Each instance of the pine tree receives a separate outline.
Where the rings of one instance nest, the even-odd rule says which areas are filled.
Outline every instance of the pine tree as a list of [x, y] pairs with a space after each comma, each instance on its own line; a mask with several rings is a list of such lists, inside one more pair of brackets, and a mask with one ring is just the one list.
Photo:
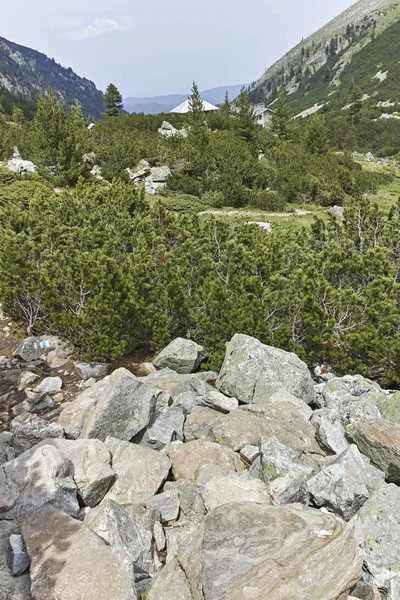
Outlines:
[[274, 113], [271, 122], [271, 131], [282, 141], [289, 141], [293, 139], [294, 131], [294, 126], [291, 120], [292, 116], [291, 111], [287, 103], [284, 90], [280, 90], [278, 94], [278, 99], [274, 106]]
[[104, 117], [107, 118], [118, 116], [122, 111], [124, 107], [122, 101], [122, 95], [114, 84], [110, 83], [105, 92], [104, 97], [104, 104], [105, 108]]
[[35, 162], [43, 166], [57, 168], [59, 153], [59, 148], [65, 134], [65, 122], [66, 118], [64, 102], [57, 99], [53, 90], [49, 89], [46, 95], [41, 94], [38, 99], [37, 108], [33, 121], [30, 128], [28, 144], [30, 150], [30, 154]]
[[226, 91], [225, 95], [225, 99], [220, 109], [220, 113], [223, 117], [227, 119], [231, 116], [232, 110], [232, 106], [229, 100], [228, 92]]
[[257, 125], [254, 120], [254, 108], [250, 101], [248, 90], [244, 86], [236, 100], [236, 111], [234, 115], [234, 124], [239, 136], [250, 142], [254, 141], [257, 130]]
[[329, 151], [329, 138], [325, 118], [320, 115], [312, 115], [308, 121], [307, 126], [305, 140], [306, 149], [313, 154], [326, 155]]
[[358, 87], [354, 87], [351, 92], [349, 96], [349, 106], [350, 104], [349, 113], [349, 123], [357, 125], [360, 121], [362, 108], [362, 99], [363, 95], [362, 90]]

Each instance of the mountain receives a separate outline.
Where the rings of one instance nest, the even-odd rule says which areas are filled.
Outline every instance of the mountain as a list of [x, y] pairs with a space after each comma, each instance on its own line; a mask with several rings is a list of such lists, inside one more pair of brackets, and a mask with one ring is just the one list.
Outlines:
[[[173, 94], [171, 95], [148, 97], [128, 97], [124, 99], [124, 109], [131, 113], [158, 114], [163, 113], [167, 113], [187, 99], [188, 94]], [[215, 105], [222, 104], [225, 98], [225, 93], [228, 92], [229, 98], [232, 100], [236, 98], [244, 84], [223, 86], [203, 91], [201, 95], [204, 100]]]
[[268, 69], [256, 83], [252, 85], [250, 93], [252, 102], [271, 104], [275, 100], [278, 89], [284, 85], [287, 95], [287, 99], [295, 117], [306, 117], [316, 112], [324, 113], [334, 142], [339, 148], [348, 127], [348, 112], [351, 103], [349, 97], [354, 87], [361, 90], [363, 107], [357, 136], [359, 148], [375, 151], [381, 155], [393, 154], [400, 150], [400, 0], [360, 0], [314, 34], [304, 40]]
[[59, 98], [63, 99], [67, 105], [80, 105], [85, 116], [99, 118], [103, 109], [103, 93], [98, 90], [93, 82], [79, 76], [69, 68], [65, 68], [55, 62], [44, 54], [37, 51], [17, 44], [0, 37], [0, 103], [13, 97], [25, 101], [34, 101], [40, 92], [45, 92], [50, 86]]

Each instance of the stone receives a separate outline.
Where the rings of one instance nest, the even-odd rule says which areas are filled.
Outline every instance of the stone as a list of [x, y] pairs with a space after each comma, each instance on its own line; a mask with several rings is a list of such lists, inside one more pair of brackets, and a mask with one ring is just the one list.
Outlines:
[[328, 381], [324, 386], [322, 394], [324, 406], [328, 408], [337, 408], [345, 402], [361, 401], [377, 406], [384, 396], [384, 393], [378, 384], [359, 375], [353, 376], [346, 376], [339, 378], [337, 377]]
[[19, 535], [19, 529], [17, 523], [12, 521], [0, 521], [0, 596], [1, 600], [32, 600], [30, 589], [30, 580], [29, 571], [17, 577], [13, 576], [11, 569], [12, 565], [10, 561], [12, 561], [10, 545], [10, 536], [15, 535]]
[[294, 354], [262, 344], [259, 340], [246, 335], [236, 334], [227, 345], [225, 357], [216, 385], [218, 390], [228, 396], [235, 397], [242, 403], [246, 404], [264, 402], [274, 393], [285, 390], [309, 404], [313, 402], [315, 398], [313, 382], [307, 366]]
[[389, 484], [381, 487], [367, 500], [357, 514], [354, 521], [354, 533], [360, 548], [366, 571], [371, 574], [376, 585], [381, 591], [390, 589], [389, 584], [390, 580], [400, 577], [399, 549], [398, 545], [400, 537], [400, 488], [393, 484]]
[[394, 424], [382, 419], [375, 420], [360, 421], [348, 426], [346, 430], [348, 436], [358, 447], [360, 451], [371, 460], [371, 462], [384, 472], [387, 480], [400, 485], [400, 425]]
[[155, 509], [160, 511], [163, 524], [177, 520], [179, 515], [180, 507], [179, 495], [177, 489], [170, 489], [154, 496], [148, 500], [147, 499], [146, 505], [148, 508]]
[[260, 451], [258, 446], [248, 445], [241, 449], [240, 454], [241, 457], [247, 464], [252, 465], [256, 459], [260, 456]]
[[156, 548], [159, 553], [164, 551], [166, 547], [166, 540], [163, 526], [162, 525], [159, 521], [155, 521], [153, 532]]
[[31, 398], [36, 401], [48, 395], [54, 394], [60, 392], [63, 385], [63, 380], [59, 377], [47, 377], [37, 386], [33, 390], [34, 394], [34, 398]]
[[67, 351], [66, 351], [61, 348], [58, 348], [48, 353], [47, 358], [46, 356], [46, 361], [48, 365], [51, 369], [56, 369], [60, 368], [64, 366], [68, 363], [69, 359], [69, 355]]
[[121, 555], [125, 554], [134, 567], [135, 577], [135, 581], [137, 585], [146, 578], [146, 580], [155, 572], [154, 555], [154, 541], [152, 533], [146, 528], [144, 520], [137, 515], [131, 515], [120, 506], [111, 500], [106, 499], [95, 509], [90, 511], [84, 521], [85, 525], [89, 527], [106, 542], [112, 549]]
[[246, 598], [277, 600], [289, 599], [294, 600], [337, 600], [345, 597], [360, 577], [362, 564], [352, 530], [332, 515], [298, 505], [272, 507], [264, 504], [244, 503], [227, 504], [210, 511], [185, 548], [179, 552], [178, 561], [188, 580], [194, 599], [211, 600], [242, 600]]
[[75, 438], [97, 438], [104, 441], [108, 435], [123, 440], [130, 440], [148, 426], [155, 410], [157, 399], [160, 392], [144, 384], [142, 379], [136, 377], [124, 368], [120, 368], [110, 375], [84, 391], [68, 406], [61, 412], [58, 422], [62, 425], [69, 436]]
[[380, 412], [383, 418], [393, 423], [400, 424], [400, 392], [396, 392], [391, 394], [386, 395], [381, 401], [379, 405]]
[[290, 393], [285, 390], [282, 390], [271, 395], [268, 399], [268, 403], [275, 403], [288, 402], [293, 405], [301, 416], [307, 421], [309, 421], [313, 413], [312, 409], [308, 405], [307, 403]]
[[120, 600], [136, 600], [134, 573], [131, 564], [124, 554], [106, 544], [92, 529], [51, 507], [45, 507], [23, 523], [22, 532], [31, 561], [32, 594], [35, 600], [49, 600], [53, 598], [59, 600], [108, 600], [112, 598]]
[[150, 375], [148, 374], [153, 373], [157, 372], [157, 370], [155, 366], [151, 363], [147, 362], [139, 364], [139, 371], [140, 375], [145, 376]]
[[51, 351], [58, 348], [63, 348], [65, 345], [57, 336], [42, 336], [40, 337], [30, 337], [23, 340], [14, 353], [14, 355], [26, 362], [34, 361], [49, 353]]
[[184, 414], [187, 415], [191, 413], [198, 405], [198, 400], [202, 400], [200, 396], [198, 396], [197, 392], [191, 391], [180, 393], [174, 401], [172, 405], [174, 407], [182, 407]]
[[350, 424], [355, 423], [361, 420], [373, 420], [381, 418], [381, 414], [378, 406], [366, 399], [365, 400], [361, 399], [359, 400], [355, 399], [352, 401], [344, 401], [337, 410], [340, 415], [341, 422], [344, 427]]
[[19, 534], [11, 534], [9, 539], [10, 549], [10, 566], [11, 572], [13, 576], [19, 576], [26, 572], [30, 565], [30, 559], [26, 551], [26, 548], [22, 536]]
[[73, 464], [74, 470], [73, 478], [76, 484], [78, 497], [85, 506], [94, 507], [101, 502], [110, 487], [115, 481], [116, 475], [110, 464], [111, 462], [111, 455], [105, 444], [99, 440], [94, 439], [74, 440], [56, 439], [54, 440], [46, 440], [43, 444], [51, 445], [55, 447]]
[[291, 403], [274, 403], [264, 406], [243, 406], [228, 414], [220, 416], [210, 424], [204, 436], [211, 441], [224, 445], [235, 451], [239, 451], [247, 445], [258, 445], [260, 437], [275, 437], [282, 443], [297, 451], [307, 453], [324, 454], [317, 442], [315, 436], [315, 429], [310, 423], [305, 421]]
[[318, 409], [312, 414], [311, 423], [316, 427], [316, 438], [321, 447], [329, 453], [334, 454], [339, 454], [345, 451], [350, 446], [345, 436], [345, 430], [340, 420], [340, 416], [334, 409]]
[[106, 444], [113, 456], [112, 461], [112, 467], [117, 475], [117, 480], [105, 497], [112, 500], [124, 507], [136, 504], [145, 503], [157, 493], [167, 478], [171, 467], [171, 460], [162, 453], [138, 445], [111, 439], [107, 439]]
[[223, 413], [228, 413], [238, 408], [239, 404], [238, 400], [235, 398], [230, 398], [221, 393], [217, 391], [213, 391], [208, 393], [202, 398], [200, 403], [205, 406], [212, 408], [214, 410], [219, 411]]
[[167, 481], [164, 486], [164, 491], [175, 490], [178, 492], [180, 507], [180, 515], [179, 522], [185, 522], [189, 521], [194, 522], [201, 522], [204, 518], [205, 512], [205, 507], [197, 486], [191, 481], [184, 479], [180, 479], [176, 481]]
[[329, 381], [331, 379], [335, 378], [336, 376], [333, 371], [331, 366], [326, 364], [321, 364], [323, 365], [317, 365], [314, 369], [314, 375], [318, 383]]
[[198, 439], [207, 437], [208, 431], [212, 423], [219, 417], [221, 413], [210, 408], [201, 406], [194, 407], [188, 416], [187, 414], [184, 426], [184, 437], [186, 442], [189, 442]]
[[297, 503], [308, 505], [310, 500], [305, 483], [306, 481], [305, 474], [299, 471], [295, 471], [284, 476], [276, 478], [269, 483], [268, 487], [268, 491], [272, 500], [272, 504], [277, 505], [281, 505]]
[[18, 455], [23, 453], [44, 440], [52, 438], [65, 438], [64, 428], [56, 423], [46, 421], [35, 415], [29, 414], [22, 424], [15, 428], [13, 432], [13, 438], [12, 445], [15, 451], [15, 454]]
[[178, 561], [174, 559], [161, 570], [154, 579], [153, 583], [147, 595], [147, 600], [193, 600], [193, 598], [190, 587], [184, 572], [179, 565]]
[[75, 371], [80, 378], [84, 380], [87, 380], [91, 378], [99, 379], [105, 377], [107, 374], [109, 366], [108, 364], [100, 363], [93, 363], [75, 362], [74, 367]]
[[265, 484], [269, 484], [274, 480], [289, 475], [294, 476], [298, 479], [305, 481], [317, 468], [317, 461], [315, 456], [306, 454], [280, 442], [277, 437], [272, 436], [270, 437], [262, 437], [259, 442], [260, 454], [260, 478]]
[[1, 465], [15, 458], [15, 453], [14, 449], [10, 446], [0, 445], [0, 465]]
[[244, 470], [245, 466], [238, 455], [231, 450], [218, 444], [203, 440], [197, 440], [184, 444], [174, 443], [168, 446], [165, 450], [166, 454], [170, 457], [172, 465], [172, 472], [175, 480], [184, 479], [194, 482], [197, 478], [199, 472], [202, 466], [206, 464], [214, 464], [235, 471], [240, 471]]
[[214, 379], [214, 373], [210, 372], [191, 374], [180, 374], [168, 368], [166, 368], [140, 379], [145, 383], [157, 389], [168, 392], [174, 400], [181, 394], [188, 391], [195, 392], [199, 396], [204, 396], [210, 391], [214, 391], [214, 388], [208, 384], [208, 377]]
[[317, 507], [325, 506], [343, 518], [347, 522], [354, 516], [369, 497], [372, 492], [385, 484], [384, 473], [370, 465], [368, 459], [362, 456], [356, 446], [352, 445], [307, 482], [307, 489]]
[[38, 511], [45, 505], [51, 505], [73, 516], [77, 516], [79, 512], [79, 507], [76, 495], [76, 487], [73, 477], [73, 465], [55, 448], [49, 445], [44, 445], [40, 447], [35, 447], [22, 454], [18, 457], [6, 463], [0, 467], [0, 519], [13, 519], [22, 520]]
[[271, 499], [266, 485], [261, 481], [250, 476], [247, 471], [237, 473], [228, 469], [212, 464], [206, 464], [200, 470], [196, 482], [198, 488], [206, 509], [209, 511], [221, 505], [236, 502], [255, 502], [268, 505], [271, 504]]
[[382, 597], [378, 589], [374, 584], [365, 582], [360, 580], [357, 584], [354, 590], [352, 590], [352, 596], [349, 597], [349, 600], [351, 600], [351, 598], [361, 600], [382, 600]]
[[198, 367], [205, 356], [205, 352], [203, 348], [194, 341], [181, 338], [177, 338], [161, 351], [153, 361], [153, 365], [160, 369], [169, 368], [181, 374], [189, 374], [194, 372]]
[[147, 429], [140, 443], [155, 450], [160, 450], [173, 441], [183, 441], [183, 428], [185, 420], [184, 410], [180, 407], [172, 407], [167, 409], [157, 416]]
[[40, 377], [38, 374], [30, 371], [23, 371], [19, 377], [17, 387], [18, 391], [22, 391], [33, 383], [35, 383]]
[[17, 416], [15, 417], [25, 416], [31, 412], [32, 408], [32, 404], [28, 400], [24, 400], [24, 401], [12, 407], [12, 414]]

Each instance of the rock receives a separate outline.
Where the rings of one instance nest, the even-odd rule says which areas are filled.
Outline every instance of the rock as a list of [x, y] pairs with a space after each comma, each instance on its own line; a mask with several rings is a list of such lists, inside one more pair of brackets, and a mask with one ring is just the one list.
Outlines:
[[134, 566], [135, 578], [135, 582], [137, 586], [145, 579], [146, 580], [155, 572], [154, 555], [154, 541], [151, 532], [145, 527], [144, 520], [136, 515], [131, 515], [120, 506], [111, 500], [106, 499], [95, 509], [90, 512], [83, 522], [106, 542], [112, 549], [121, 555], [125, 555]]
[[282, 391], [276, 392], [269, 397], [267, 403], [275, 403], [288, 402], [293, 405], [301, 416], [307, 421], [309, 421], [313, 413], [312, 409], [308, 405], [307, 403], [300, 399], [295, 397], [294, 395], [289, 392], [285, 390], [280, 390]]
[[339, 454], [345, 451], [350, 446], [345, 437], [345, 430], [341, 423], [339, 414], [334, 409], [319, 409], [314, 412], [311, 418], [311, 423], [316, 427], [316, 437], [318, 442], [323, 449], [332, 454]]
[[64, 428], [69, 436], [76, 438], [97, 438], [103, 441], [109, 436], [124, 440], [130, 440], [148, 426], [156, 407], [157, 398], [160, 393], [144, 384], [141, 379], [136, 377], [124, 368], [120, 368], [79, 395], [73, 403], [65, 408], [61, 414], [58, 421]]
[[40, 377], [38, 374], [30, 371], [23, 371], [20, 376], [18, 380], [18, 388], [17, 386], [18, 391], [22, 391], [33, 383], [37, 381]]
[[371, 460], [371, 462], [384, 472], [387, 480], [400, 485], [400, 426], [381, 419], [367, 421], [360, 421], [347, 427], [346, 430], [348, 436], [358, 447], [360, 451]]
[[15, 453], [14, 449], [10, 446], [0, 445], [0, 465], [1, 465], [15, 458]]
[[240, 454], [241, 458], [243, 459], [246, 464], [252, 465], [256, 459], [260, 456], [260, 451], [258, 446], [256, 446], [248, 445], [241, 449]]
[[373, 420], [381, 418], [381, 414], [378, 407], [367, 399], [365, 400], [359, 400], [355, 399], [352, 401], [344, 401], [337, 409], [340, 415], [341, 422], [344, 427], [350, 424], [355, 423], [361, 420]]
[[383, 418], [393, 423], [400, 424], [400, 392], [396, 392], [392, 394], [389, 394], [382, 399], [379, 405], [380, 412]]
[[214, 377], [214, 373], [180, 374], [167, 368], [156, 373], [152, 373], [146, 377], [141, 379], [144, 383], [157, 389], [168, 392], [174, 400], [181, 394], [189, 391], [194, 392], [199, 396], [204, 396], [210, 391], [214, 391], [213, 387], [207, 383], [207, 377]]
[[390, 580], [400, 577], [400, 569], [398, 544], [400, 537], [400, 490], [394, 483], [379, 488], [364, 504], [355, 518], [355, 536], [360, 547], [366, 570], [372, 575], [375, 585], [381, 590], [388, 590]]
[[15, 356], [26, 362], [34, 361], [49, 353], [51, 351], [58, 348], [63, 348], [65, 345], [57, 336], [42, 336], [40, 337], [30, 337], [23, 340], [14, 353]]
[[208, 511], [221, 505], [236, 502], [256, 502], [262, 504], [271, 504], [271, 499], [266, 485], [260, 480], [250, 477], [247, 471], [238, 473], [217, 465], [207, 464], [200, 468], [196, 483], [205, 506]]
[[56, 423], [46, 421], [34, 415], [29, 414], [22, 424], [14, 429], [12, 445], [17, 456], [18, 455], [23, 453], [44, 440], [51, 438], [65, 438], [64, 428]]
[[47, 355], [46, 361], [49, 367], [53, 369], [61, 368], [67, 364], [69, 360], [69, 355], [66, 351], [61, 348], [53, 350]]
[[19, 530], [17, 524], [11, 521], [0, 521], [0, 596], [1, 600], [32, 600], [30, 592], [30, 580], [29, 573], [25, 573], [17, 577], [13, 577], [11, 570], [12, 565], [10, 561], [11, 560], [10, 551], [10, 536], [14, 534], [19, 535]]
[[190, 414], [187, 417], [184, 426], [184, 436], [186, 443], [197, 439], [206, 437], [212, 423], [220, 416], [219, 412], [207, 407], [198, 406], [192, 410]]
[[294, 354], [279, 349], [264, 345], [257, 339], [237, 333], [227, 345], [225, 357], [216, 385], [219, 391], [229, 396], [237, 398], [241, 402], [246, 404], [264, 402], [273, 394], [284, 389], [309, 404], [313, 402], [315, 398], [313, 383], [307, 366]]
[[10, 566], [11, 572], [13, 576], [19, 576], [26, 572], [30, 565], [30, 559], [26, 551], [25, 545], [22, 536], [18, 534], [11, 534], [9, 539], [10, 549], [11, 554], [10, 557]]
[[315, 456], [306, 454], [280, 442], [275, 436], [261, 438], [259, 443], [260, 453], [260, 479], [267, 485], [276, 479], [288, 475], [294, 475], [305, 481], [317, 467], [317, 462]]
[[170, 489], [154, 496], [147, 501], [146, 504], [147, 508], [155, 509], [160, 511], [163, 523], [166, 523], [174, 521], [178, 519], [180, 509], [180, 505], [178, 491], [175, 489]]
[[329, 209], [329, 213], [338, 218], [343, 218], [344, 216], [344, 208], [341, 206], [337, 206], [335, 205]]
[[108, 490], [115, 480], [116, 475], [110, 465], [111, 461], [111, 455], [105, 444], [99, 440], [88, 439], [82, 440], [74, 440], [56, 439], [54, 440], [47, 440], [42, 444], [49, 444], [55, 447], [73, 464], [74, 470], [74, 480], [76, 484], [78, 496], [82, 503], [86, 506], [94, 507], [101, 502]]
[[60, 451], [49, 445], [44, 445], [40, 447], [34, 447], [13, 460], [6, 463], [0, 467], [0, 519], [16, 519], [21, 520], [35, 513], [44, 506], [49, 504], [73, 516], [77, 516], [79, 512], [79, 507], [76, 496], [76, 486], [73, 479], [73, 464], [63, 456]]
[[128, 174], [130, 179], [134, 181], [135, 180], [143, 178], [148, 175], [150, 174], [151, 170], [150, 165], [147, 161], [142, 159], [143, 160], [140, 160], [135, 170], [127, 169]]
[[145, 363], [141, 363], [139, 366], [139, 371], [140, 375], [145, 376], [149, 375], [149, 374], [157, 372], [157, 370], [152, 363], [146, 362]]
[[323, 452], [315, 440], [315, 428], [301, 417], [295, 408], [289, 403], [273, 403], [262, 407], [250, 406], [244, 406], [226, 415], [222, 415], [210, 423], [204, 437], [210, 440], [229, 447], [235, 451], [239, 451], [247, 445], [257, 445], [261, 437], [275, 437], [282, 443], [297, 451], [322, 455]]
[[59, 377], [47, 377], [37, 386], [33, 390], [34, 394], [34, 398], [31, 398], [36, 401], [48, 395], [54, 394], [60, 392], [63, 385], [63, 380]]
[[74, 365], [75, 371], [79, 377], [85, 380], [92, 378], [98, 379], [106, 376], [107, 374], [109, 365], [102, 363], [91, 363], [75, 362]]
[[117, 480], [107, 494], [106, 498], [113, 500], [118, 504], [124, 507], [136, 504], [144, 503], [157, 493], [167, 478], [171, 465], [170, 458], [156, 451], [131, 443], [111, 439], [105, 441], [113, 456], [112, 466], [117, 475]]
[[211, 511], [185, 549], [181, 550], [178, 560], [187, 578], [194, 597], [206, 600], [242, 600], [246, 598], [277, 600], [289, 599], [294, 600], [334, 600], [344, 598], [360, 577], [362, 564], [352, 530], [333, 516], [300, 505], [275, 507], [254, 503], [235, 503], [223, 505]]
[[196, 392], [192, 391], [188, 391], [178, 395], [173, 403], [172, 407], [182, 407], [185, 415], [191, 414], [192, 410], [197, 407], [198, 403], [198, 399], [201, 399]]
[[175, 490], [178, 492], [180, 507], [180, 515], [179, 522], [185, 522], [189, 521], [194, 522], [201, 522], [204, 518], [205, 512], [205, 507], [197, 486], [193, 483], [185, 479], [181, 479], [171, 482], [172, 481], [167, 481], [164, 486], [164, 491]]
[[383, 472], [379, 471], [369, 464], [369, 460], [362, 456], [356, 446], [352, 445], [307, 482], [307, 489], [317, 507], [325, 506], [347, 521], [353, 517], [369, 497], [372, 492], [385, 484]]
[[382, 600], [382, 597], [375, 585], [371, 583], [368, 583], [361, 581], [357, 583], [357, 584], [354, 590], [352, 590], [352, 596], [349, 597], [349, 600], [351, 600], [351, 598], [361, 600]]
[[19, 157], [14, 157], [8, 160], [6, 164], [6, 168], [10, 171], [18, 173], [22, 175], [29, 173], [35, 173], [37, 168], [32, 161], [23, 160]]
[[217, 391], [207, 393], [201, 400], [201, 404], [208, 407], [212, 408], [214, 410], [219, 411], [223, 413], [228, 413], [238, 408], [239, 404], [237, 398], [230, 398], [221, 393]]
[[166, 454], [170, 457], [172, 464], [172, 472], [175, 480], [184, 479], [194, 482], [197, 478], [199, 472], [202, 466], [206, 464], [214, 464], [235, 471], [241, 471], [245, 469], [244, 464], [240, 459], [239, 455], [229, 449], [218, 444], [203, 440], [197, 440], [185, 444], [173, 443], [165, 449]]
[[31, 561], [32, 594], [35, 600], [49, 600], [53, 598], [59, 600], [108, 600], [112, 599], [125, 600], [135, 600], [134, 583], [134, 573], [130, 563], [124, 554], [113, 549], [89, 528], [85, 525], [50, 507], [46, 507], [24, 522], [22, 532]]
[[160, 369], [165, 368], [169, 368], [181, 374], [189, 374], [194, 372], [198, 367], [205, 356], [205, 352], [203, 348], [193, 341], [182, 338], [175, 338], [166, 348], [161, 351], [153, 361], [153, 365]]
[[379, 385], [359, 375], [353, 376], [346, 376], [329, 380], [324, 386], [322, 394], [325, 407], [336, 409], [345, 402], [363, 401], [373, 405], [378, 406], [384, 395]]
[[181, 407], [173, 407], [165, 409], [165, 411], [158, 415], [152, 424], [147, 429], [140, 443], [155, 450], [160, 450], [173, 441], [183, 441], [183, 427], [185, 419], [184, 413]]
[[180, 567], [176, 559], [174, 559], [157, 574], [147, 595], [147, 600], [194, 600], [190, 588], [190, 587], [183, 570]]
[[163, 526], [162, 525], [159, 521], [156, 521], [154, 525], [154, 529], [153, 531], [156, 548], [159, 553], [165, 550], [166, 546], [166, 540]]

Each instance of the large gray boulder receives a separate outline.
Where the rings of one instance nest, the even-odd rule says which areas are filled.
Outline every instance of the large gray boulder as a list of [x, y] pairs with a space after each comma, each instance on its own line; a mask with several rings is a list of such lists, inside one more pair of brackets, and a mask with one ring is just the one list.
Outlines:
[[73, 479], [73, 464], [56, 448], [49, 445], [34, 447], [13, 460], [6, 463], [0, 467], [0, 519], [13, 519], [22, 520], [38, 511], [45, 505], [50, 505], [73, 516], [77, 516], [79, 512], [79, 507], [76, 494], [76, 485]]
[[217, 391], [212, 391], [205, 395], [204, 397], [200, 398], [200, 404], [208, 407], [214, 410], [219, 411], [223, 413], [228, 413], [238, 408], [239, 404], [237, 399], [235, 398], [228, 397], [221, 393]]
[[316, 506], [325, 506], [347, 521], [352, 518], [375, 490], [385, 484], [384, 473], [372, 466], [367, 458], [360, 454], [357, 446], [353, 445], [332, 461], [307, 482], [307, 489]]
[[16, 455], [21, 454], [44, 440], [52, 438], [65, 438], [65, 433], [63, 427], [56, 423], [46, 421], [33, 414], [29, 414], [24, 422], [13, 430], [12, 444]]
[[153, 361], [153, 365], [160, 369], [169, 368], [181, 374], [186, 374], [193, 373], [198, 367], [205, 356], [204, 348], [193, 341], [182, 338], [177, 338], [161, 351]]
[[263, 403], [276, 392], [285, 390], [309, 404], [313, 402], [315, 398], [313, 382], [307, 365], [294, 354], [262, 344], [258, 339], [237, 333], [227, 345], [225, 357], [216, 385], [221, 392], [229, 396], [237, 398], [241, 403]]
[[162, 450], [165, 446], [174, 441], [183, 441], [183, 428], [185, 420], [185, 415], [182, 407], [169, 407], [163, 412], [157, 415], [146, 430], [140, 442], [141, 444], [146, 446], [155, 450]]
[[173, 559], [170, 563], [165, 566], [159, 574], [155, 578], [151, 588], [148, 593], [146, 599], [151, 600], [193, 600], [193, 598], [189, 584], [184, 573], [176, 559]]
[[400, 424], [400, 392], [396, 392], [394, 393], [386, 394], [385, 398], [382, 398], [379, 407], [382, 417], [391, 422], [395, 423]]
[[172, 466], [172, 472], [175, 480], [184, 479], [194, 482], [197, 478], [199, 472], [202, 466], [208, 464], [213, 464], [235, 471], [242, 471], [245, 467], [244, 463], [241, 461], [240, 456], [231, 450], [216, 443], [213, 443], [206, 440], [196, 440], [185, 444], [174, 443], [165, 448], [165, 452], [171, 460]]
[[84, 524], [50, 507], [45, 507], [23, 523], [22, 533], [31, 561], [32, 594], [35, 600], [83, 600], [109, 600], [113, 598], [120, 600], [133, 600], [137, 598], [134, 588], [134, 572], [131, 564], [124, 554], [106, 544], [100, 537]]
[[14, 355], [26, 362], [30, 362], [39, 359], [44, 355], [46, 355], [53, 350], [60, 348], [67, 349], [67, 345], [61, 339], [56, 336], [52, 336], [29, 337], [23, 340], [15, 351]]
[[89, 363], [79, 362], [75, 362], [74, 365], [75, 371], [81, 379], [87, 380], [91, 378], [99, 379], [105, 377], [107, 374], [109, 365], [104, 363], [95, 363], [93, 362]]
[[366, 569], [372, 576], [377, 587], [387, 591], [390, 587], [390, 580], [400, 577], [399, 549], [400, 529], [400, 488], [393, 484], [389, 484], [382, 487], [373, 494], [364, 504], [355, 518], [355, 536], [359, 545]]
[[145, 377], [141, 378], [141, 381], [158, 390], [162, 390], [169, 393], [174, 400], [178, 398], [180, 394], [187, 392], [195, 392], [197, 396], [205, 396], [209, 391], [216, 391], [207, 381], [215, 381], [217, 375], [213, 372], [202, 372], [190, 374], [180, 374], [168, 368], [166, 368], [155, 373], [151, 373]]
[[361, 452], [371, 460], [371, 462], [384, 472], [388, 481], [400, 485], [400, 425], [394, 424], [382, 419], [375, 420], [360, 421], [348, 426], [346, 430], [349, 437], [358, 447]]
[[385, 398], [385, 394], [377, 383], [358, 375], [352, 376], [348, 375], [340, 378], [336, 377], [330, 380], [324, 385], [322, 393], [323, 403], [324, 407], [331, 408], [337, 408], [344, 403], [358, 402], [361, 401], [378, 407], [380, 402]]
[[30, 587], [30, 578], [28, 572], [18, 576], [14, 576], [12, 572], [15, 565], [13, 558], [9, 555], [13, 552], [10, 547], [10, 540], [11, 536], [19, 536], [19, 529], [16, 523], [12, 521], [0, 521], [0, 596], [1, 600], [31, 600]]
[[107, 377], [92, 386], [83, 392], [68, 406], [61, 413], [58, 421], [64, 428], [68, 435], [75, 438], [97, 438], [104, 441], [108, 435], [123, 440], [130, 440], [149, 425], [152, 416], [155, 410], [158, 396], [160, 392], [144, 384], [142, 380], [136, 377], [124, 368], [120, 368]]
[[43, 444], [51, 445], [57, 448], [73, 465], [73, 475], [77, 488], [77, 494], [83, 504], [90, 507], [93, 507], [100, 503], [117, 476], [111, 467], [111, 455], [105, 444], [99, 440], [95, 439], [75, 440], [56, 439], [54, 440], [46, 440]]
[[207, 437], [208, 431], [212, 423], [220, 416], [220, 412], [205, 406], [197, 406], [187, 415], [184, 426], [184, 438], [186, 442]]
[[289, 599], [294, 600], [336, 600], [344, 598], [360, 577], [362, 564], [352, 530], [331, 515], [298, 505], [273, 507], [255, 503], [234, 503], [221, 506], [211, 511], [190, 542], [178, 555], [178, 560], [185, 573], [191, 589], [193, 600], [242, 600], [246, 598], [277, 600]]
[[350, 446], [345, 436], [345, 430], [341, 422], [339, 413], [333, 409], [324, 408], [315, 411], [312, 415], [311, 422], [315, 427], [317, 440], [321, 447], [331, 454], [340, 454]]
[[112, 455], [112, 467], [118, 478], [105, 497], [114, 501], [125, 508], [137, 504], [146, 503], [161, 487], [167, 478], [171, 467], [171, 461], [166, 455], [148, 448], [127, 442], [123, 442], [111, 438], [105, 441]]
[[161, 515], [162, 523], [169, 523], [178, 519], [180, 508], [179, 494], [177, 488], [173, 488], [165, 491], [150, 498], [146, 503], [147, 508], [158, 510]]

